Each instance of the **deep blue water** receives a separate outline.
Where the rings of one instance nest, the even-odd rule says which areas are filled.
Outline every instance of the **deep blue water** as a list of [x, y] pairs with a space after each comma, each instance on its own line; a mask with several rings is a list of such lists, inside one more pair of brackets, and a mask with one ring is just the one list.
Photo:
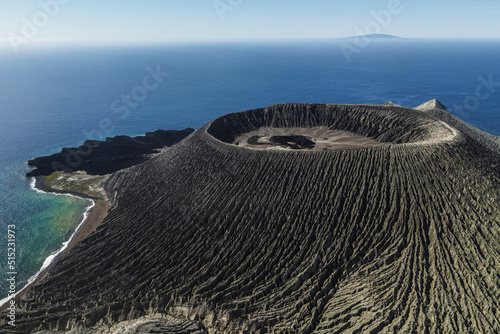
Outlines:
[[[50, 49], [26, 49], [17, 54], [10, 50], [0, 50], [0, 271], [5, 277], [7, 256], [6, 237], [8, 224], [15, 224], [17, 233], [17, 276], [19, 285], [38, 270], [46, 257], [58, 248], [78, 221], [86, 202], [70, 197], [35, 193], [24, 176], [27, 170], [26, 161], [33, 157], [57, 152], [63, 147], [78, 145], [86, 139], [99, 139], [120, 134], [135, 135], [160, 128], [169, 129], [198, 128], [219, 115], [280, 103], [293, 102], [382, 104], [388, 100], [412, 108], [435, 97], [466, 121], [490, 133], [500, 135], [500, 40], [413, 40], [375, 41], [352, 56], [349, 63], [338, 45], [347, 41], [274, 42], [237, 44], [175, 45], [137, 48], [129, 47]], [[142, 89], [144, 77], [157, 68], [169, 74], [152, 90]], [[136, 94], [141, 103], [131, 101], [126, 114], [122, 95]], [[0, 298], [6, 294], [5, 278], [0, 276]], [[485, 80], [494, 82], [478, 90]], [[156, 82], [148, 80], [150, 86]]]

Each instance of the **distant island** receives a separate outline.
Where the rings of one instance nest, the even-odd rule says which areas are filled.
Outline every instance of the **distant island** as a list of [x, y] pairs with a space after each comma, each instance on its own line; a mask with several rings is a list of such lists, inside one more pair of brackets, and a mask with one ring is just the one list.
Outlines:
[[379, 39], [385, 39], [383, 40], [392, 39], [404, 39], [398, 36], [387, 34], [378, 34], [374, 33], [374, 34], [363, 35], [347, 37], [346, 39], [351, 39], [358, 38], [362, 37], [362, 38]]

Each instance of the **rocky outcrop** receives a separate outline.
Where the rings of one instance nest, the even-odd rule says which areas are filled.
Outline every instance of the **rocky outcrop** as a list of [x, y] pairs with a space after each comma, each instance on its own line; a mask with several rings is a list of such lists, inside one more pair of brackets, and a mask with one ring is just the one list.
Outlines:
[[[47, 277], [19, 301], [18, 329], [27, 332], [81, 328], [98, 329], [156, 313], [169, 314], [202, 324], [198, 327], [211, 333], [256, 333], [431, 332], [500, 332], [500, 155], [477, 138], [447, 123], [442, 115], [393, 106], [286, 104], [224, 116], [208, 124], [184, 140], [143, 164], [114, 173], [104, 184], [113, 205], [107, 217], [94, 233], [78, 244], [54, 266]], [[233, 145], [234, 138], [261, 127], [309, 127], [324, 126], [369, 137], [388, 144], [384, 146], [318, 151], [296, 150], [254, 150]]]
[[49, 175], [56, 171], [72, 172], [79, 171], [83, 171], [93, 175], [103, 175], [107, 174], [142, 163], [150, 158], [147, 156], [159, 152], [158, 150], [165, 147], [172, 146], [195, 131], [189, 128], [181, 131], [171, 130], [167, 131], [163, 130], [157, 130], [153, 132], [149, 132], [142, 136], [133, 137], [123, 136], [119, 136], [108, 138], [104, 141], [92, 140], [86, 140], [82, 146], [75, 148], [65, 148], [59, 153], [48, 156], [35, 158], [28, 162], [29, 166], [36, 167], [32, 171], [28, 172], [26, 176], [32, 176]]
[[428, 101], [423, 104], [419, 106], [415, 107], [416, 110], [427, 111], [435, 109], [443, 111], [447, 111], [447, 109], [442, 103], [435, 99], [431, 99], [433, 100]]
[[441, 119], [468, 136], [468, 137], [472, 138], [483, 146], [495, 152], [500, 152], [500, 144], [499, 137], [485, 132], [469, 124], [455, 116], [441, 103], [434, 99], [423, 104], [415, 108], [415, 109], [423, 111], [432, 116]]

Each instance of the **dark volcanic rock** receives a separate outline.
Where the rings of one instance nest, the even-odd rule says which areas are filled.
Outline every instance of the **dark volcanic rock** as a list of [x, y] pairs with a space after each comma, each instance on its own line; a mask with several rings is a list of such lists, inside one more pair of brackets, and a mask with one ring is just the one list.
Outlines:
[[[101, 327], [153, 313], [167, 313], [198, 321], [211, 333], [269, 333], [416, 332], [421, 333], [500, 332], [500, 157], [498, 151], [483, 145], [480, 138], [449, 127], [436, 115], [396, 106], [365, 106], [288, 104], [223, 116], [163, 153], [140, 165], [114, 173], [106, 182], [105, 187], [114, 205], [98, 229], [57, 262], [46, 278], [31, 289], [25, 298], [19, 301], [17, 328], [21, 331]], [[246, 149], [231, 144], [238, 135], [263, 127], [308, 127], [325, 126], [374, 138], [390, 145], [346, 150], [318, 151], [275, 150], [271, 151]]]
[[247, 142], [250, 144], [255, 145], [264, 145], [264, 144], [259, 142], [259, 139], [263, 136], [253, 136], [249, 138]]
[[30, 176], [49, 175], [56, 171], [62, 170], [66, 172], [83, 171], [95, 175], [102, 175], [107, 174], [142, 163], [149, 159], [146, 155], [158, 152], [158, 149], [176, 144], [192, 133], [194, 129], [189, 128], [181, 131], [171, 130], [167, 131], [163, 130], [157, 130], [153, 132], [149, 132], [142, 136], [133, 137], [123, 136], [118, 136], [111, 138], [106, 138], [106, 141], [89, 140], [85, 141], [83, 145], [77, 148], [65, 148], [59, 153], [48, 156], [36, 158], [28, 161], [28, 165], [36, 168], [25, 175]]
[[294, 135], [290, 136], [273, 136], [270, 138], [270, 142], [284, 146], [290, 147], [292, 149], [310, 149], [314, 148], [315, 144], [314, 142], [304, 136]]
[[315, 147], [315, 143], [311, 140], [304, 136], [298, 135], [292, 135], [288, 136], [274, 136], [270, 137], [268, 142], [258, 142], [263, 136], [252, 136], [247, 140], [248, 144], [255, 145], [263, 145], [274, 144], [287, 147], [293, 149], [311, 149]]

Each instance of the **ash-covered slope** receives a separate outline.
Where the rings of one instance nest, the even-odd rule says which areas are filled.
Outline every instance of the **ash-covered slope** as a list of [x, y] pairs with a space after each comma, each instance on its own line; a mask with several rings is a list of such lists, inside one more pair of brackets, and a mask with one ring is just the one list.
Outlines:
[[[20, 306], [17, 329], [28, 331], [94, 327], [98, 330], [151, 313], [171, 314], [198, 323], [199, 332], [233, 333], [239, 330], [255, 333], [279, 332], [296, 333], [389, 332], [500, 332], [500, 159], [498, 153], [465, 133], [449, 126], [428, 113], [395, 106], [365, 106], [289, 104], [224, 116], [214, 121], [163, 153], [141, 165], [112, 174], [105, 187], [115, 204], [98, 230], [80, 243], [52, 269], [49, 276], [31, 290]], [[276, 149], [255, 150], [231, 144], [238, 135], [263, 127], [277, 128], [288, 127], [310, 128], [320, 126], [347, 131], [383, 142], [386, 146], [322, 151]]]

